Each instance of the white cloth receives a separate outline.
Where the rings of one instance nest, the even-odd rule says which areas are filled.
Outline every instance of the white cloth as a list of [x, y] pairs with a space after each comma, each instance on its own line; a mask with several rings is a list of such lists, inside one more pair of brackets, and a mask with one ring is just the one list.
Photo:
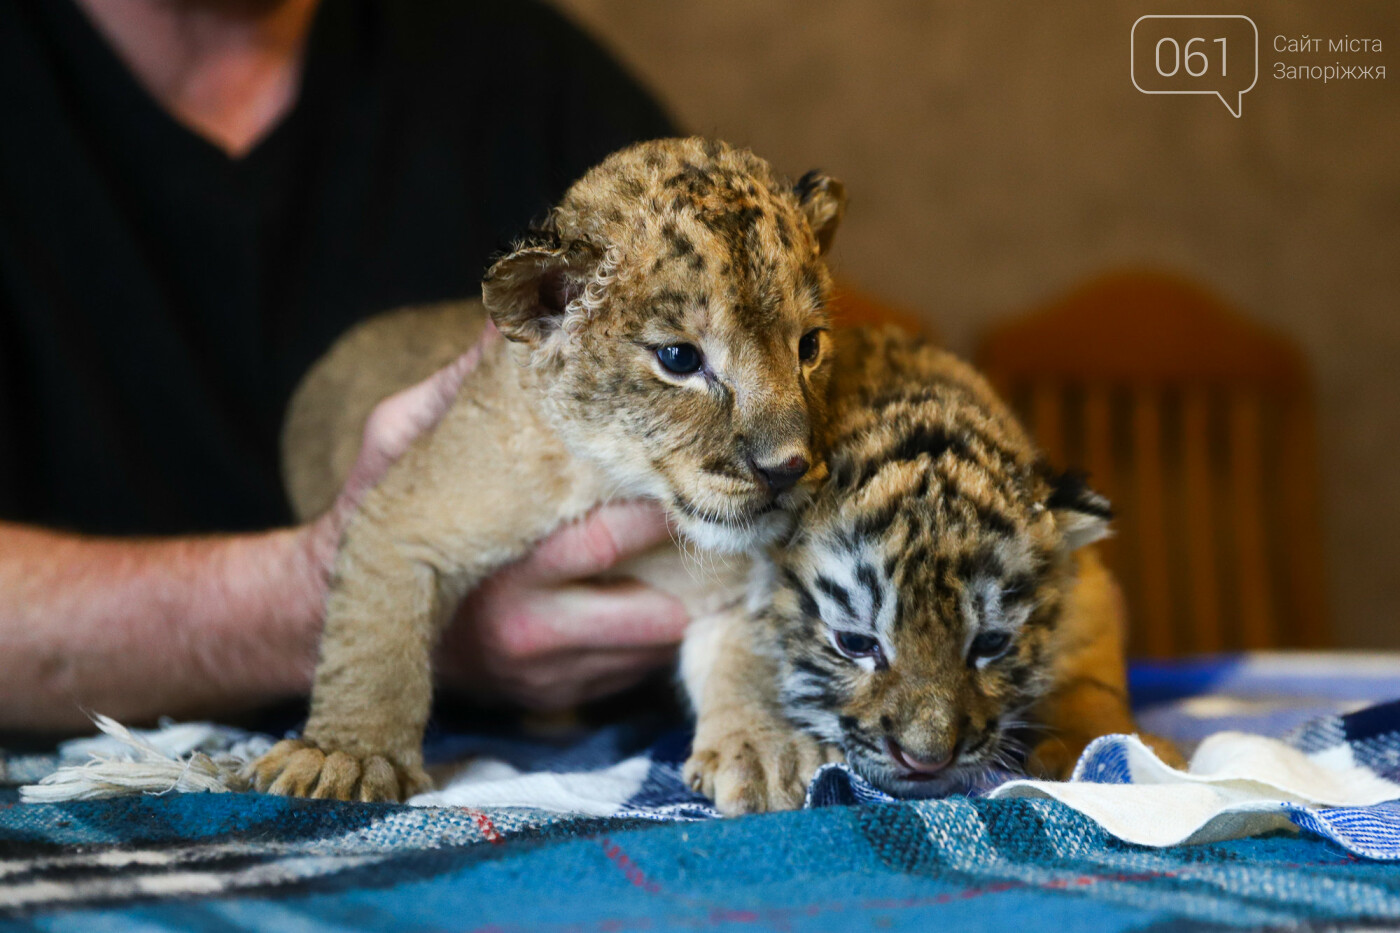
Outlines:
[[1343, 743], [1309, 754], [1277, 739], [1224, 731], [1207, 738], [1196, 750], [1186, 772], [1167, 766], [1136, 736], [1108, 736], [1098, 739], [1085, 751], [1070, 782], [1012, 780], [990, 791], [989, 797], [1046, 797], [1058, 800], [1089, 816], [1111, 834], [1125, 841], [1151, 846], [1220, 841], [1293, 826], [1291, 815], [1297, 808], [1366, 807], [1400, 798], [1400, 786], [1355, 761], [1351, 745]]

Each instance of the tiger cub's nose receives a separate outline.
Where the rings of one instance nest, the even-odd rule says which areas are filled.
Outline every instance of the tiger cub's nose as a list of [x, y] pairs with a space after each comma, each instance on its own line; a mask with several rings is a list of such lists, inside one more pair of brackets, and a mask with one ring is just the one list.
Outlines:
[[887, 736], [885, 741], [888, 755], [898, 766], [906, 772], [903, 776], [908, 780], [927, 780], [938, 775], [950, 765], [955, 755], [955, 751], [940, 758], [931, 760], [917, 757], [910, 753], [891, 737]]
[[753, 471], [770, 491], [777, 493], [792, 488], [810, 470], [810, 464], [806, 457], [801, 454], [794, 454], [777, 465], [763, 465], [750, 457], [749, 462]]

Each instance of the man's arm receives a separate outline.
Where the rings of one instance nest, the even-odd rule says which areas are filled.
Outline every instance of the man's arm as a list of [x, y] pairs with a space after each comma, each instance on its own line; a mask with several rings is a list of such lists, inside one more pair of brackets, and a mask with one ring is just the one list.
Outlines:
[[[314, 667], [323, 600], [341, 529], [363, 495], [418, 435], [437, 423], [478, 358], [481, 344], [442, 371], [380, 403], [368, 421], [359, 457], [334, 508], [312, 524], [262, 533], [149, 540], [84, 537], [0, 522], [0, 731], [54, 731], [85, 727], [85, 709], [134, 722], [158, 717], [227, 714], [308, 692]], [[622, 688], [669, 661], [688, 621], [682, 604], [667, 594], [637, 585], [584, 582], [669, 538], [659, 506], [624, 503], [605, 507], [547, 537], [526, 560], [501, 570], [472, 595], [446, 636], [438, 662], [445, 682], [479, 696], [539, 708], [560, 708]]]
[[86, 726], [85, 710], [100, 711], [121, 720], [243, 710], [305, 692], [314, 666], [322, 587], [307, 529], [285, 529], [262, 534], [151, 540], [89, 538], [0, 523], [0, 730], [66, 730]]

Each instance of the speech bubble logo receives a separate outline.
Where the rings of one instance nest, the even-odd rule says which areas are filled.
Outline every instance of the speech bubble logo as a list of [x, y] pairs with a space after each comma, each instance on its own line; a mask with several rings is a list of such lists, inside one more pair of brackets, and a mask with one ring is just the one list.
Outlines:
[[1236, 119], [1242, 115], [1242, 99], [1258, 82], [1258, 29], [1248, 15], [1216, 15], [1144, 15], [1133, 23], [1131, 38], [1130, 69], [1133, 85], [1144, 94], [1197, 94], [1216, 95]]

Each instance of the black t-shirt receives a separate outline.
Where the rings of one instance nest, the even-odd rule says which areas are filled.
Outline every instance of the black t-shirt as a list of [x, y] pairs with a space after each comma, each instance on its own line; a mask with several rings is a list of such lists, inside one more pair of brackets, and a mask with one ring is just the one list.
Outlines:
[[585, 169], [622, 144], [672, 133], [667, 116], [602, 51], [550, 9], [520, 0], [324, 0], [311, 30], [298, 103], [249, 155], [236, 160], [175, 122], [143, 89], [71, 0], [0, 0], [0, 518], [106, 533], [176, 533], [272, 527], [288, 518], [277, 472], [276, 444], [283, 409], [301, 373], [352, 323], [374, 312], [406, 304], [474, 294], [489, 255], [544, 212]]

